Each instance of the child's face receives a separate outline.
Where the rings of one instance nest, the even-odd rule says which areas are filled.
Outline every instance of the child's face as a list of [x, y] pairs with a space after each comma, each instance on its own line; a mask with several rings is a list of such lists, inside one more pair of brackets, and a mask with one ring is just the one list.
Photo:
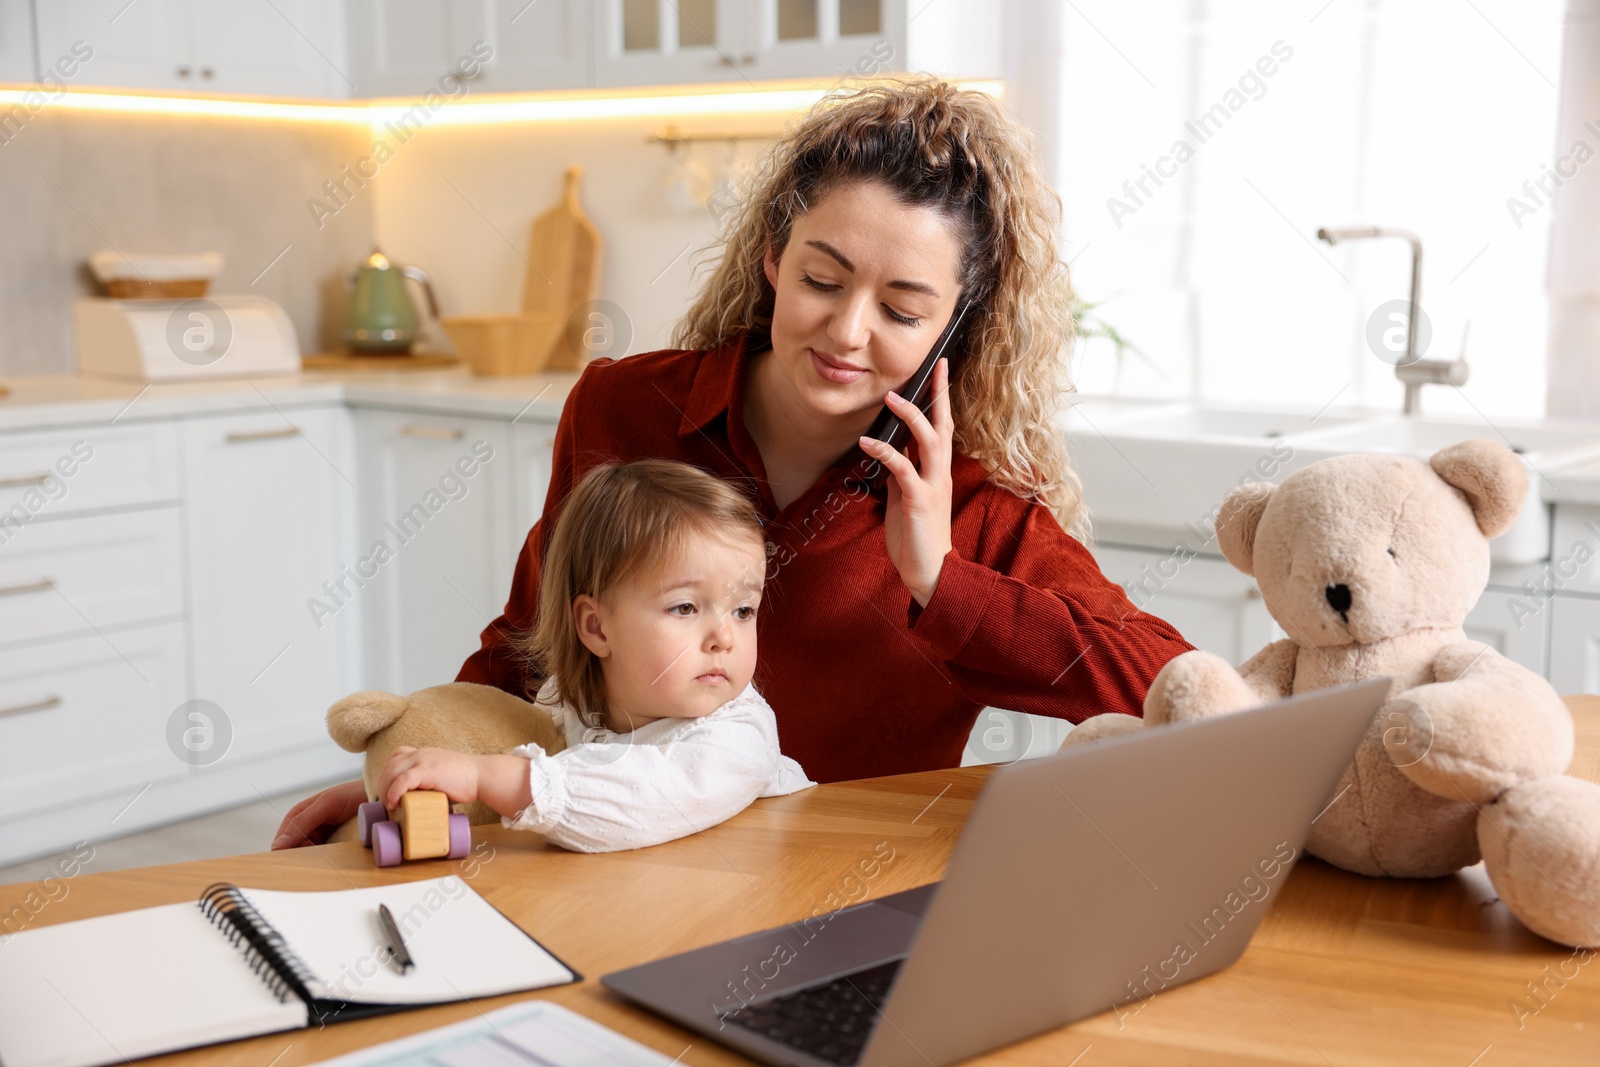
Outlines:
[[680, 552], [668, 557], [659, 575], [644, 575], [609, 591], [601, 598], [579, 597], [573, 608], [582, 641], [602, 661], [612, 728], [624, 732], [661, 717], [696, 718], [710, 713], [742, 691], [752, 678], [756, 661], [756, 615], [766, 565], [758, 541], [752, 537], [734, 540], [692, 533]]

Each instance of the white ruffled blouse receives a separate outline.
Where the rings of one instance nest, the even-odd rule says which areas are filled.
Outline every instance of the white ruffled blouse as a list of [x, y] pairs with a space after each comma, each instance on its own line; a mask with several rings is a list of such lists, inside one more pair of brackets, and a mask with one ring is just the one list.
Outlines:
[[695, 833], [733, 817], [757, 798], [785, 795], [815, 785], [796, 761], [781, 754], [774, 711], [752, 684], [712, 713], [696, 719], [662, 718], [625, 734], [585, 725], [574, 709], [556, 699], [553, 679], [547, 679], [537, 698], [567, 738], [567, 748], [551, 756], [536, 745], [517, 746], [511, 753], [529, 758], [532, 803], [513, 817], [502, 817], [502, 826], [536, 831], [551, 842], [576, 851], [603, 852], [646, 847]]

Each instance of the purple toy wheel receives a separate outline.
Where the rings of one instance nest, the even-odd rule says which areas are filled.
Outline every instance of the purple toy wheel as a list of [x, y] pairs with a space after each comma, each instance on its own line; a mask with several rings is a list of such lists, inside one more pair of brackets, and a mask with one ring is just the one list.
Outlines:
[[451, 814], [449, 818], [450, 848], [447, 856], [451, 859], [458, 859], [466, 856], [471, 848], [471, 837], [470, 822], [468, 816], [464, 814]]
[[397, 865], [402, 861], [403, 853], [402, 837], [400, 827], [392, 821], [387, 820], [372, 825], [372, 848], [377, 866], [384, 867]]
[[382, 802], [372, 801], [361, 804], [358, 810], [357, 818], [359, 838], [364, 847], [371, 847], [371, 835], [373, 826], [378, 823], [388, 821], [388, 813]]

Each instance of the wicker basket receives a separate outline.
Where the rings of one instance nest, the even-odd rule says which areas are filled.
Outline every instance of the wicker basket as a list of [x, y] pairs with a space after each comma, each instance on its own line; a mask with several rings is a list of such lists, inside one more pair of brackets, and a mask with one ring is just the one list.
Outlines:
[[209, 279], [181, 279], [154, 281], [125, 278], [107, 280], [105, 287], [108, 295], [115, 299], [143, 299], [162, 300], [199, 298], [207, 294]]

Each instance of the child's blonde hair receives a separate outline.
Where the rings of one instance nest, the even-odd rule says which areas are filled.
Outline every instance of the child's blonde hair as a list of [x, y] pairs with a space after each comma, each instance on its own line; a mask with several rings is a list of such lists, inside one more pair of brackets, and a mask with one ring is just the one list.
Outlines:
[[541, 566], [538, 621], [520, 638], [537, 671], [556, 680], [556, 695], [591, 725], [603, 724], [607, 706], [600, 660], [580, 641], [572, 611], [574, 600], [584, 594], [600, 599], [624, 582], [658, 573], [669, 557], [682, 549], [689, 535], [698, 534], [763, 543], [760, 520], [751, 501], [731, 485], [698, 468], [675, 461], [647, 459], [620, 465], [608, 464], [591, 469], [563, 501]]

